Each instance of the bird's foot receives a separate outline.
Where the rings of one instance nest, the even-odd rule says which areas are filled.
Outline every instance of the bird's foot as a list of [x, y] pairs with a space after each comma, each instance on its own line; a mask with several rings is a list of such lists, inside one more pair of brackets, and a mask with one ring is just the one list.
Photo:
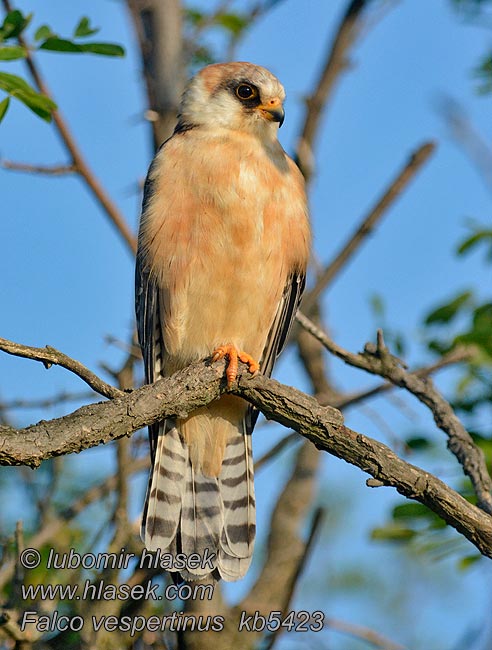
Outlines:
[[212, 355], [212, 361], [214, 362], [227, 356], [229, 359], [226, 370], [227, 386], [230, 389], [236, 378], [238, 370], [238, 360], [248, 365], [249, 372], [253, 374], [257, 373], [259, 370], [259, 363], [248, 354], [239, 350], [234, 346], [230, 344], [222, 345], [215, 349]]

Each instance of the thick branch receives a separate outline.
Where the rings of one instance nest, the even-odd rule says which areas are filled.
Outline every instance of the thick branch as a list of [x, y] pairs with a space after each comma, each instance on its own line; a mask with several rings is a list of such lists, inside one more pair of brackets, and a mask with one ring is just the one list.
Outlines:
[[182, 9], [180, 0], [126, 0], [138, 40], [142, 57], [143, 75], [145, 80], [149, 107], [157, 116], [152, 122], [154, 150], [172, 134], [176, 121], [180, 97], [184, 84], [184, 70], [182, 48]]
[[403, 368], [401, 361], [392, 355], [385, 346], [381, 330], [378, 331], [378, 345], [367, 344], [362, 354], [350, 353], [339, 346], [302, 314], [298, 312], [297, 320], [302, 326], [313, 334], [330, 352], [350, 365], [384, 377], [393, 384], [406, 389], [414, 395], [431, 410], [437, 426], [448, 435], [448, 447], [462, 465], [464, 471], [469, 477], [476, 492], [479, 507], [492, 514], [492, 482], [488, 472], [483, 452], [475, 443], [454, 412], [451, 406], [437, 390], [429, 377], [419, 377], [417, 373], [412, 373]]
[[[260, 408], [266, 416], [294, 429], [311, 441], [319, 448], [359, 467], [377, 480], [379, 485], [393, 486], [403, 495], [419, 501], [430, 508], [466, 537], [486, 556], [492, 557], [492, 520], [486, 515], [434, 476], [404, 461], [385, 445], [349, 429], [342, 424], [339, 412], [334, 409], [322, 406], [314, 399], [297, 390], [261, 376], [252, 377], [243, 371], [232, 391]], [[218, 397], [225, 390], [224, 371], [225, 365], [222, 361], [212, 365], [198, 362], [169, 378], [141, 388], [111, 401], [86, 406], [65, 417], [45, 422], [17, 431], [11, 427], [0, 427], [0, 464], [7, 465], [25, 464], [36, 467], [45, 459], [58, 455], [75, 452], [116, 439], [170, 416], [184, 417], [190, 412]]]

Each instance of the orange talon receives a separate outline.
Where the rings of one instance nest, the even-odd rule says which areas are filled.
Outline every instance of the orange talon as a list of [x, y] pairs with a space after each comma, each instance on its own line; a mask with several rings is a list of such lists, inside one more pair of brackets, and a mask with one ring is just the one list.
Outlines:
[[249, 372], [255, 374], [259, 369], [259, 364], [249, 354], [237, 350], [231, 343], [226, 345], [220, 346], [213, 352], [212, 361], [214, 362], [228, 356], [229, 360], [226, 370], [227, 387], [230, 388], [236, 379], [238, 370], [238, 360], [248, 365]]

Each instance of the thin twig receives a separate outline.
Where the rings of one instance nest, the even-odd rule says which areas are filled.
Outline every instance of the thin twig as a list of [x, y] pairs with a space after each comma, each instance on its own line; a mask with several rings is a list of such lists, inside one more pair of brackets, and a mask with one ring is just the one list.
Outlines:
[[487, 513], [492, 514], [492, 482], [488, 472], [483, 452], [475, 443], [454, 412], [451, 406], [435, 388], [430, 378], [422, 378], [406, 370], [399, 359], [390, 354], [384, 343], [382, 331], [378, 329], [377, 344], [366, 344], [364, 352], [360, 354], [351, 353], [336, 344], [319, 328], [301, 313], [297, 313], [297, 321], [323, 344], [330, 352], [350, 365], [384, 377], [394, 384], [408, 390], [431, 410], [437, 426], [448, 435], [447, 446], [461, 464], [466, 475], [470, 478], [477, 496], [477, 505]]
[[349, 52], [357, 37], [363, 12], [370, 0], [351, 0], [343, 16], [334, 39], [329, 48], [320, 76], [313, 92], [306, 101], [307, 110], [297, 148], [296, 161], [307, 180], [311, 178], [313, 165], [313, 147], [316, 139], [323, 110], [336, 83], [342, 73], [349, 68]]
[[283, 438], [277, 443], [255, 462], [255, 471], [257, 471], [263, 466], [285, 449], [290, 446], [295, 442], [299, 440], [299, 437], [297, 433], [294, 432], [287, 435]]
[[0, 162], [0, 166], [5, 169], [30, 173], [57, 176], [65, 175], [77, 172], [78, 171], [75, 165], [36, 165], [3, 159]]
[[[410, 373], [424, 379], [438, 371], [447, 367], [472, 360], [476, 353], [472, 346], [464, 347], [458, 347], [445, 355], [435, 363], [420, 368], [415, 370]], [[370, 398], [376, 396], [394, 389], [395, 385], [390, 382], [386, 382], [374, 387], [353, 394], [343, 395], [338, 399], [327, 402], [324, 401], [320, 403], [328, 403], [338, 409], [346, 409]]]
[[76, 401], [86, 401], [94, 398], [95, 394], [94, 391], [88, 391], [73, 393], [63, 391], [51, 397], [28, 400], [26, 399], [12, 399], [12, 400], [0, 403], [0, 410], [31, 409], [47, 409], [64, 403]]
[[371, 629], [367, 627], [353, 624], [337, 619], [330, 617], [325, 617], [325, 625], [333, 630], [346, 634], [355, 638], [361, 639], [369, 643], [376, 648], [383, 650], [405, 650], [404, 646], [397, 644]]
[[39, 348], [27, 346], [10, 341], [6, 339], [0, 338], [0, 350], [12, 355], [42, 362], [48, 370], [52, 365], [58, 365], [74, 373], [89, 385], [96, 392], [110, 399], [124, 395], [124, 392], [113, 386], [105, 382], [82, 364], [50, 346]]
[[[59, 110], [54, 110], [53, 119], [60, 137], [72, 160], [72, 164], [85, 181], [94, 196], [133, 253], [136, 253], [136, 240], [123, 217], [84, 158], [68, 126]], [[25, 62], [39, 91], [48, 97], [53, 98], [42, 76], [31, 52], [23, 36], [19, 34], [18, 39], [19, 44], [25, 48], [26, 53]], [[13, 10], [9, 0], [2, 0], [4, 8], [7, 13]]]
[[302, 304], [302, 308], [305, 313], [309, 314], [312, 307], [323, 291], [346, 264], [374, 228], [377, 223], [407, 186], [426, 162], [434, 151], [436, 146], [434, 142], [426, 142], [414, 151], [399, 173], [389, 185], [375, 205], [363, 219], [344, 245], [318, 277], [314, 288], [305, 294]]
[[[117, 488], [117, 475], [113, 475], [106, 478], [100, 483], [88, 489], [77, 499], [71, 504], [51, 519], [33, 535], [29, 539], [29, 543], [30, 547], [39, 549], [49, 542], [57, 537], [62, 529], [70, 522], [78, 516], [84, 509], [93, 503], [101, 501]], [[3, 562], [0, 571], [0, 589], [2, 589], [12, 577], [15, 567], [15, 560]], [[141, 458], [137, 459], [133, 459], [127, 468], [127, 473], [129, 477], [148, 468], [149, 462], [147, 458]]]
[[[114, 515], [115, 530], [111, 544], [109, 549], [117, 549], [124, 546], [131, 530], [128, 519], [128, 484], [129, 478], [128, 471], [128, 467], [131, 461], [130, 452], [130, 440], [127, 438], [122, 438], [116, 444], [117, 477], [116, 500]], [[135, 358], [131, 351], [130, 351], [116, 376], [119, 388], [124, 391], [132, 389], [134, 385], [134, 372]]]
[[489, 192], [492, 192], [492, 149], [489, 144], [476, 129], [464, 108], [457, 100], [451, 97], [444, 97], [441, 102], [441, 113], [452, 135], [456, 141], [465, 152], [475, 166], [483, 180]]

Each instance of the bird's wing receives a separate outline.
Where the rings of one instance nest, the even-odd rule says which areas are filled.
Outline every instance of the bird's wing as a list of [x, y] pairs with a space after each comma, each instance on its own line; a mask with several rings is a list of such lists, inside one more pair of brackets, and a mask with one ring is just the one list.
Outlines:
[[[151, 384], [161, 376], [164, 347], [159, 305], [159, 291], [156, 279], [146, 264], [144, 251], [139, 245], [136, 260], [135, 285], [135, 304], [138, 339], [142, 351], [146, 382]], [[142, 215], [144, 215], [154, 190], [152, 176], [153, 165], [151, 165], [145, 182], [142, 209]], [[149, 435], [152, 461], [154, 460], [155, 450], [155, 441], [159, 425], [154, 425], [149, 428]]]
[[[300, 303], [305, 284], [305, 274], [301, 272], [294, 272], [289, 276], [280, 300], [277, 309], [260, 362], [260, 369], [262, 374], [269, 377], [271, 374], [276, 360], [285, 346], [288, 337], [298, 308]], [[248, 433], [251, 433], [259, 416], [259, 411], [254, 407], [250, 406], [246, 418], [246, 425]]]

